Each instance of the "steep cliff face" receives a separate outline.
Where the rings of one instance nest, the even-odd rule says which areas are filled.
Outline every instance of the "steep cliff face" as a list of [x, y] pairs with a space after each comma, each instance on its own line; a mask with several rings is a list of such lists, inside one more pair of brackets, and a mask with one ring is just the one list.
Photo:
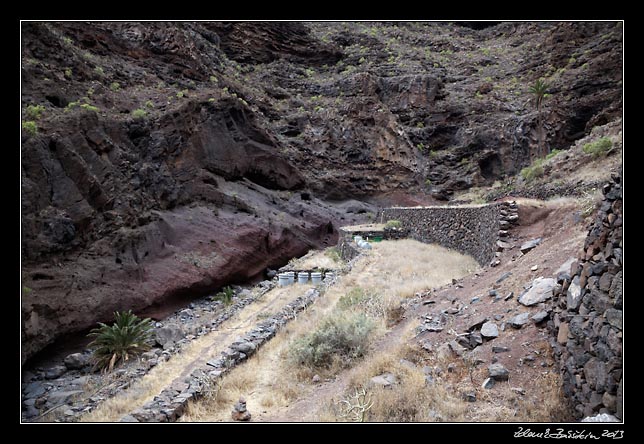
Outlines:
[[38, 132], [22, 131], [23, 361], [62, 334], [82, 330], [124, 308], [161, 315], [171, 309], [174, 301], [208, 292], [228, 283], [258, 277], [267, 266], [279, 264], [310, 249], [335, 243], [338, 223], [357, 221], [376, 210], [369, 202], [429, 203], [448, 198], [454, 190], [492, 181], [525, 165], [536, 142], [536, 115], [524, 90], [538, 77], [549, 77], [552, 97], [547, 103], [546, 138], [553, 147], [563, 148], [598, 124], [621, 114], [621, 27], [612, 23], [503, 23], [480, 30], [444, 23], [107, 23], [66, 22], [22, 24], [22, 84], [23, 122], [34, 122]]

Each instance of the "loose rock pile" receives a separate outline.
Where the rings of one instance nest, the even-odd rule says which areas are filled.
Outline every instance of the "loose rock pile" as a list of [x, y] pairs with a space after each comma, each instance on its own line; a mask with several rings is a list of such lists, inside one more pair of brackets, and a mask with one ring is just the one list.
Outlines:
[[570, 275], [563, 273], [557, 276], [563, 287], [554, 295], [556, 301], [553, 328], [553, 346], [559, 358], [564, 382], [564, 392], [573, 402], [576, 416], [580, 418], [606, 413], [622, 419], [622, 390], [623, 292], [622, 195], [621, 176], [613, 175], [612, 180], [603, 187], [603, 201], [585, 241], [583, 255], [572, 267]]

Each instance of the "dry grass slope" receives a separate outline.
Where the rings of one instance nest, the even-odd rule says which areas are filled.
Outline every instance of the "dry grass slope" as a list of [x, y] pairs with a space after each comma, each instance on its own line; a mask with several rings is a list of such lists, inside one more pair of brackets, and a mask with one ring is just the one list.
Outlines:
[[[393, 321], [398, 321], [395, 308], [417, 292], [449, 283], [454, 278], [459, 278], [478, 269], [478, 265], [474, 259], [435, 245], [428, 245], [412, 240], [377, 242], [371, 251], [356, 262], [351, 272], [343, 276], [309, 309], [293, 321], [251, 359], [235, 369], [222, 380], [220, 389], [207, 399], [192, 403], [180, 421], [230, 421], [230, 411], [240, 395], [245, 397], [254, 420], [289, 421], [320, 421], [339, 420], [327, 398], [334, 396], [334, 390], [320, 395], [310, 379], [316, 374], [329, 383], [338, 382], [350, 377], [352, 389], [363, 384], [355, 382], [370, 378], [377, 369], [385, 367], [395, 369], [400, 375], [403, 389], [389, 401], [389, 391], [378, 395], [374, 412], [380, 412], [375, 420], [393, 420], [422, 421], [432, 417], [432, 406], [449, 397], [438, 388], [434, 390], [420, 390], [425, 380], [421, 372], [395, 364], [400, 360], [392, 357], [407, 353], [406, 348], [402, 347], [406, 340], [395, 341], [377, 353], [372, 346], [366, 356], [353, 362], [354, 368], [343, 370], [346, 363], [338, 363], [327, 368], [313, 368], [295, 364], [288, 359], [292, 344], [309, 333], [339, 310], [347, 310], [365, 313], [378, 324], [371, 336], [371, 343], [381, 347]], [[463, 416], [459, 401], [454, 399], [454, 404], [441, 407], [445, 420], [457, 420]], [[338, 302], [357, 289], [362, 293], [361, 303], [341, 307]], [[301, 413], [294, 417], [288, 406], [311, 401]], [[415, 407], [406, 410], [401, 407], [407, 403]]]

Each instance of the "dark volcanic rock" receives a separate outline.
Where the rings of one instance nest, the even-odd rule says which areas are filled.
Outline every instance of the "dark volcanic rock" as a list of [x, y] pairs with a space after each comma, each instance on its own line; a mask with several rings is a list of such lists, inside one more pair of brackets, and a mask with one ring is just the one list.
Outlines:
[[[546, 124], [549, 145], [563, 147], [621, 113], [621, 29], [613, 23], [502, 23], [477, 31], [445, 23], [368, 23], [369, 29], [358, 23], [326, 22], [31, 22], [22, 24], [21, 94], [24, 118], [36, 122], [38, 134], [22, 133], [21, 160], [22, 282], [26, 290], [22, 296], [22, 362], [64, 334], [80, 332], [111, 319], [115, 310], [131, 309], [138, 314], [160, 318], [193, 297], [203, 296], [231, 283], [261, 278], [267, 267], [277, 269], [293, 257], [337, 243], [337, 225], [366, 220], [376, 205], [435, 203], [434, 197], [449, 199], [455, 191], [492, 182], [525, 166], [535, 142], [536, 113], [523, 96], [496, 97], [511, 78], [525, 79], [525, 64], [515, 60], [535, 60], [535, 55], [549, 53], [553, 67], [565, 66], [574, 50], [585, 48], [554, 82], [549, 110], [557, 119]], [[341, 200], [367, 200], [363, 213], [348, 213]], [[493, 83], [468, 72], [475, 66], [496, 69]], [[498, 47], [502, 38], [504, 51], [486, 56], [479, 48]], [[551, 68], [537, 63], [529, 68], [537, 78]], [[27, 106], [43, 105], [42, 116], [30, 116]], [[398, 53], [389, 55], [388, 44], [395, 39]], [[430, 56], [418, 53], [418, 47], [432, 48]]]

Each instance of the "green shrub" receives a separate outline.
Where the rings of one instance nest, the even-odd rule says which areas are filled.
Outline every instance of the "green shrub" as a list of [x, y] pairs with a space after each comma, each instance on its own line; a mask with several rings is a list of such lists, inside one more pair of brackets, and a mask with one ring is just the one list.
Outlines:
[[36, 123], [33, 121], [23, 121], [22, 124], [22, 129], [30, 135], [33, 136], [37, 134], [38, 133], [38, 129]]
[[589, 154], [595, 157], [601, 156], [606, 153], [612, 148], [613, 144], [612, 140], [608, 137], [604, 137], [595, 141], [584, 145], [582, 149], [584, 153]]
[[549, 160], [556, 156], [560, 153], [562, 152], [562, 150], [554, 149], [546, 156], [546, 160]]
[[385, 225], [385, 228], [400, 228], [402, 225], [401, 221], [397, 220], [388, 220]]
[[423, 143], [418, 143], [417, 146], [418, 150], [422, 152], [426, 151], [425, 150], [425, 147]]
[[209, 78], [210, 82], [214, 83], [218, 83], [218, 80], [216, 76], [212, 75]]
[[94, 70], [97, 75], [101, 76], [101, 77], [105, 75], [103, 68], [99, 66], [96, 66]]
[[27, 117], [33, 120], [38, 120], [41, 116], [41, 115], [45, 108], [41, 105], [28, 105], [26, 109], [26, 113]]
[[96, 112], [99, 110], [98, 107], [86, 103], [80, 105], [81, 108], [86, 110]]
[[362, 288], [358, 287], [353, 287], [349, 292], [339, 298], [338, 307], [344, 309], [359, 305], [369, 299], [371, 296], [367, 294]]
[[234, 291], [232, 287], [228, 286], [223, 288], [221, 292], [219, 292], [215, 295], [214, 299], [219, 300], [225, 304], [226, 305], [228, 305], [232, 303], [232, 299], [234, 295]]
[[340, 253], [337, 247], [330, 247], [325, 251], [325, 255], [331, 259], [335, 262], [341, 262], [342, 260], [340, 254]]
[[294, 341], [289, 348], [288, 354], [291, 361], [297, 364], [311, 368], [330, 368], [336, 363], [343, 367], [348, 367], [352, 361], [363, 356], [366, 352], [369, 343], [370, 335], [374, 328], [374, 322], [363, 313], [345, 312], [336, 311], [326, 319], [312, 332]]
[[115, 81], [110, 84], [110, 89], [115, 92], [120, 90], [121, 85], [120, 84], [120, 83]]
[[139, 108], [140, 109], [137, 109], [132, 112], [132, 116], [135, 118], [142, 118], [146, 116], [148, 112], [143, 109]]
[[540, 177], [544, 174], [543, 163], [543, 159], [536, 159], [531, 166], [523, 168], [520, 173], [523, 178], [528, 182]]
[[71, 78], [72, 74], [72, 69], [70, 68], [66, 68], [65, 67], [64, 72], [65, 77], [70, 78]]
[[152, 324], [150, 319], [140, 319], [130, 311], [126, 312], [114, 312], [115, 323], [110, 326], [100, 322], [98, 327], [93, 329], [88, 336], [96, 338], [88, 345], [93, 349], [93, 357], [95, 368], [111, 371], [117, 363], [128, 360], [131, 355], [135, 355], [148, 350], [151, 345], [147, 342], [151, 339], [152, 331]]
[[154, 103], [150, 100], [148, 100], [145, 104], [146, 107], [149, 108], [154, 108]]

